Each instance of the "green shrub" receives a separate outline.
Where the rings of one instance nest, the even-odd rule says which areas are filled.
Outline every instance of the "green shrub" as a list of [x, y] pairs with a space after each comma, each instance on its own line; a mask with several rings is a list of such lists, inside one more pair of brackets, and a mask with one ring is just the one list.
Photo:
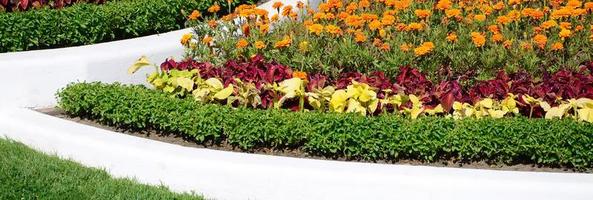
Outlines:
[[[43, 9], [24, 12], [0, 13], [0, 52], [6, 52], [63, 47], [83, 45], [142, 36], [176, 30], [184, 27], [186, 16], [193, 10], [199, 10], [204, 11], [216, 1], [221, 5], [226, 5], [226, 0], [113, 0], [101, 5], [81, 3], [62, 9]], [[241, 3], [253, 3], [253, 0], [236, 1], [235, 5]]]
[[263, 147], [281, 149], [290, 149], [299, 148], [312, 155], [367, 160], [387, 160], [410, 159], [430, 162], [440, 160], [457, 159], [461, 161], [482, 161], [511, 164], [518, 163], [528, 163], [549, 166], [573, 167], [579, 169], [592, 168], [593, 161], [593, 125], [572, 120], [553, 120], [520, 118], [455, 120], [447, 118], [436, 118], [426, 117], [415, 120], [405, 119], [395, 115], [386, 115], [366, 117], [355, 114], [303, 112], [293, 112], [282, 110], [260, 110], [238, 109], [217, 105], [203, 105], [189, 99], [172, 98], [162, 93], [140, 86], [124, 86], [117, 84], [87, 83], [78, 83], [70, 85], [58, 92], [58, 105], [69, 114], [96, 119], [111, 125], [139, 129], [151, 128], [194, 138], [199, 142], [211, 142], [218, 143], [224, 140], [232, 145], [248, 151]]

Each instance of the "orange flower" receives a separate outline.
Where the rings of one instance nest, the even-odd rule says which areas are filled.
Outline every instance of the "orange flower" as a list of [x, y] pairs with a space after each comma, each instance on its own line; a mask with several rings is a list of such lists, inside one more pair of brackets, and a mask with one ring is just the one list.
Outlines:
[[497, 23], [505, 25], [511, 22], [511, 19], [509, 17], [505, 16], [500, 16], [498, 17], [497, 17], [496, 21]]
[[391, 25], [395, 23], [396, 19], [393, 15], [384, 15], [382, 19], [381, 18], [381, 23], [384, 25]]
[[422, 28], [424, 28], [422, 24], [413, 22], [414, 23], [410, 23], [406, 28], [407, 31], [420, 31], [424, 29]]
[[499, 33], [495, 33], [494, 35], [493, 33], [491, 40], [495, 43], [502, 42], [504, 40], [504, 36], [503, 35]]
[[447, 9], [449, 10], [445, 10], [445, 13], [446, 17], [450, 18], [455, 17], [460, 17], [461, 15], [461, 10], [457, 9]]
[[570, 37], [572, 34], [572, 32], [570, 30], [566, 29], [562, 29], [559, 33], [559, 37], [563, 39]]
[[572, 24], [568, 22], [561, 22], [560, 25], [561, 29], [570, 29], [572, 28]]
[[499, 2], [494, 5], [493, 4], [493, 9], [498, 10], [500, 10], [504, 9], [505, 6], [503, 2], [501, 1], [499, 1]]
[[380, 47], [381, 50], [386, 51], [390, 51], [391, 50], [391, 46], [389, 44], [385, 43], [383, 43]]
[[292, 42], [292, 38], [289, 36], [283, 36], [285, 37], [281, 40], [275, 43], [274, 47], [277, 48], [282, 48], [290, 46], [290, 45]]
[[342, 29], [341, 31], [340, 27], [333, 25], [328, 25], [325, 27], [327, 32], [334, 35], [341, 35], [342, 33]]
[[345, 19], [345, 23], [349, 26], [356, 27], [360, 27], [364, 24], [364, 20], [359, 16], [355, 15], [350, 15]]
[[546, 36], [541, 34], [537, 34], [533, 39], [537, 45], [540, 49], [544, 49], [546, 45], [547, 41], [547, 37]]
[[511, 40], [507, 40], [503, 42], [503, 47], [506, 49], [510, 49], [512, 47], [513, 43]]
[[209, 36], [205, 36], [202, 40], [202, 43], [206, 45], [210, 45], [211, 41], [212, 43], [213, 38]]
[[356, 31], [354, 35], [355, 35], [355, 41], [359, 43], [365, 42], [367, 40], [367, 36], [362, 32], [360, 31]]
[[323, 25], [319, 24], [313, 24], [309, 26], [308, 27], [308, 31], [311, 33], [313, 33], [317, 35], [321, 35], [321, 33], [322, 33], [324, 29]]
[[182, 37], [180, 41], [181, 44], [185, 46], [186, 45], [190, 43], [188, 42], [192, 39], [192, 35], [191, 33], [187, 33], [183, 35], [182, 36]]
[[195, 10], [188, 16], [189, 21], [190, 20], [197, 20], [200, 16], [201, 18], [201, 13], [199, 11]]
[[400, 46], [400, 50], [404, 51], [402, 52], [406, 52], [410, 51], [411, 47], [412, 49], [412, 45], [408, 44], [403, 44], [401, 45]]
[[584, 4], [584, 7], [587, 11], [592, 12], [593, 10], [593, 2], [588, 2]]
[[426, 19], [431, 16], [431, 12], [429, 10], [423, 9], [416, 9], [414, 12], [417, 17], [421, 19]]
[[278, 1], [276, 2], [274, 2], [272, 6], [273, 8], [279, 10], [283, 5], [283, 3]]
[[454, 33], [449, 33], [446, 38], [448, 40], [446, 41], [452, 42], [456, 42], [458, 37], [457, 37], [456, 33], [452, 32]]
[[257, 49], [262, 49], [266, 47], [266, 45], [263, 41], [259, 41], [259, 40], [255, 42], [254, 45], [256, 48]]
[[278, 14], [274, 14], [271, 18], [271, 21], [275, 22], [279, 20], [279, 15]]
[[370, 30], [373, 31], [374, 31], [381, 28], [382, 27], [382, 23], [380, 21], [376, 20], [372, 21], [372, 22], [368, 24]]
[[216, 20], [210, 20], [208, 21], [208, 25], [210, 28], [214, 28], [213, 29], [217, 27], [218, 25]]
[[212, 6], [208, 8], [208, 12], [212, 13], [216, 13], [216, 12], [220, 11], [221, 8], [220, 7], [218, 4], [216, 4], [212, 5]]
[[293, 8], [291, 5], [288, 5], [284, 7], [282, 11], [282, 15], [285, 16], [289, 16], [292, 11], [292, 7]]
[[298, 78], [303, 80], [307, 80], [307, 73], [302, 71], [294, 71], [292, 75], [294, 79], [295, 78]]
[[268, 33], [269, 31], [269, 24], [260, 24], [259, 26], [259, 30], [263, 33]]
[[297, 8], [301, 9], [304, 8], [304, 3], [301, 1], [297, 1]]
[[436, 8], [439, 10], [444, 10], [448, 9], [452, 6], [452, 2], [449, 0], [439, 0], [437, 4], [436, 3]]
[[476, 47], [481, 47], [485, 45], [486, 39], [484, 35], [480, 33], [476, 32], [472, 32], [471, 35], [472, 41]]
[[539, 26], [545, 30], [546, 29], [548, 29], [554, 27], [558, 25], [556, 22], [557, 21], [551, 20], [549, 20], [544, 22]]
[[559, 51], [564, 49], [564, 48], [563, 44], [559, 42], [554, 42], [556, 43], [553, 43], [551, 47], [552, 51]]
[[493, 33], [499, 33], [500, 31], [497, 25], [489, 25], [488, 28], [489, 31]]
[[236, 47], [240, 49], [245, 47], [249, 45], [248, 41], [247, 40], [242, 38], [243, 39], [241, 39], [237, 42]]
[[422, 56], [427, 54], [431, 52], [434, 48], [434, 44], [431, 42], [425, 42], [419, 46], [418, 47], [414, 49], [414, 54], [417, 56]]
[[478, 22], [482, 22], [486, 20], [486, 16], [482, 14], [479, 14], [474, 16], [474, 20]]

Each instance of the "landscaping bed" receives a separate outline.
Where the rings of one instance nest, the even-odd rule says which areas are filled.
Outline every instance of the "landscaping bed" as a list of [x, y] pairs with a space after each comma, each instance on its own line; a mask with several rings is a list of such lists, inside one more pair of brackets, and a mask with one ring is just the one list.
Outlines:
[[[10, 52], [84, 45], [143, 36], [177, 30], [185, 27], [185, 23], [192, 11], [197, 10], [205, 14], [209, 7], [213, 6], [215, 2], [222, 6], [227, 6], [226, 1], [166, 0], [113, 0], [100, 5], [87, 3], [79, 3], [60, 9], [54, 9], [44, 8], [19, 12], [0, 13], [0, 52]], [[233, 1], [233, 5], [241, 3], [256, 3], [253, 1]], [[219, 13], [224, 13], [226, 9], [221, 9]]]
[[168, 133], [196, 142], [201, 145], [252, 152], [280, 152], [284, 155], [311, 156], [333, 159], [413, 163], [447, 163], [453, 166], [465, 163], [473, 163], [468, 166], [509, 165], [524, 164], [530, 170], [543, 166], [580, 171], [590, 171], [593, 161], [593, 154], [590, 150], [593, 144], [593, 124], [567, 119], [559, 120], [529, 119], [522, 117], [495, 119], [490, 118], [454, 120], [449, 118], [427, 117], [411, 120], [396, 115], [364, 116], [353, 114], [307, 112], [294, 112], [279, 110], [256, 110], [204, 104], [188, 99], [171, 98], [165, 94], [140, 86], [122, 86], [117, 84], [79, 83], [68, 86], [58, 94], [60, 108], [72, 116], [90, 119], [116, 127], [141, 132], [154, 130], [163, 133]]

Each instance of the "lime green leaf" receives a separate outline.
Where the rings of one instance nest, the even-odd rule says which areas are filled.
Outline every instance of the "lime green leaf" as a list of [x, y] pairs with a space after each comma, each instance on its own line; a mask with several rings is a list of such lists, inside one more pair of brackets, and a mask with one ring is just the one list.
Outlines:
[[140, 68], [151, 65], [150, 61], [148, 60], [146, 56], [143, 56], [139, 58], [133, 65], [128, 68], [128, 73], [131, 74], [132, 74], [139, 70]]
[[223, 100], [229, 97], [233, 92], [233, 85], [230, 85], [228, 86], [222, 90], [218, 92], [214, 95], [214, 98], [219, 100]]

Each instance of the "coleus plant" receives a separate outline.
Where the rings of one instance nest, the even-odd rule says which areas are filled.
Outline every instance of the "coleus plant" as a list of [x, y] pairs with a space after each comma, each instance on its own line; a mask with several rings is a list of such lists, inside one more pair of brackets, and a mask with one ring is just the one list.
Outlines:
[[72, 4], [81, 2], [92, 3], [100, 4], [105, 3], [106, 0], [0, 0], [0, 8], [10, 12], [13, 11], [23, 11], [28, 10], [32, 8], [39, 8], [47, 6], [53, 8], [62, 8], [66, 6], [72, 5]]
[[[448, 80], [434, 85], [418, 70], [404, 66], [393, 82], [378, 71], [367, 75], [356, 72], [344, 73], [334, 81], [321, 74], [307, 74], [303, 72], [294, 72], [289, 68], [273, 62], [265, 62], [261, 56], [255, 56], [247, 60], [230, 61], [222, 67], [217, 67], [207, 63], [201, 63], [189, 60], [178, 62], [168, 59], [159, 67], [160, 72], [178, 77], [182, 74], [177, 71], [186, 71], [199, 78], [192, 78], [192, 93], [196, 90], [199, 80], [203, 78], [212, 82], [216, 79], [217, 84], [209, 84], [217, 93], [225, 89], [223, 99], [195, 99], [207, 102], [222, 100], [233, 106], [247, 106], [263, 108], [288, 108], [294, 110], [309, 110], [359, 113], [363, 115], [374, 115], [382, 113], [394, 113], [416, 118], [423, 115], [439, 115], [448, 116], [458, 119], [470, 117], [475, 118], [491, 117], [496, 118], [519, 115], [531, 117], [561, 118], [566, 117], [593, 122], [591, 103], [593, 84], [592, 73], [584, 71], [578, 72], [558, 71], [542, 81], [536, 81], [527, 73], [520, 73], [507, 74], [501, 70], [495, 79], [477, 82], [474, 86], [464, 89], [457, 80]], [[162, 90], [166, 92], [183, 91], [174, 95], [179, 96], [189, 93], [182, 81], [171, 82], [175, 89]], [[150, 75], [148, 80], [154, 85], [154, 79]]]

